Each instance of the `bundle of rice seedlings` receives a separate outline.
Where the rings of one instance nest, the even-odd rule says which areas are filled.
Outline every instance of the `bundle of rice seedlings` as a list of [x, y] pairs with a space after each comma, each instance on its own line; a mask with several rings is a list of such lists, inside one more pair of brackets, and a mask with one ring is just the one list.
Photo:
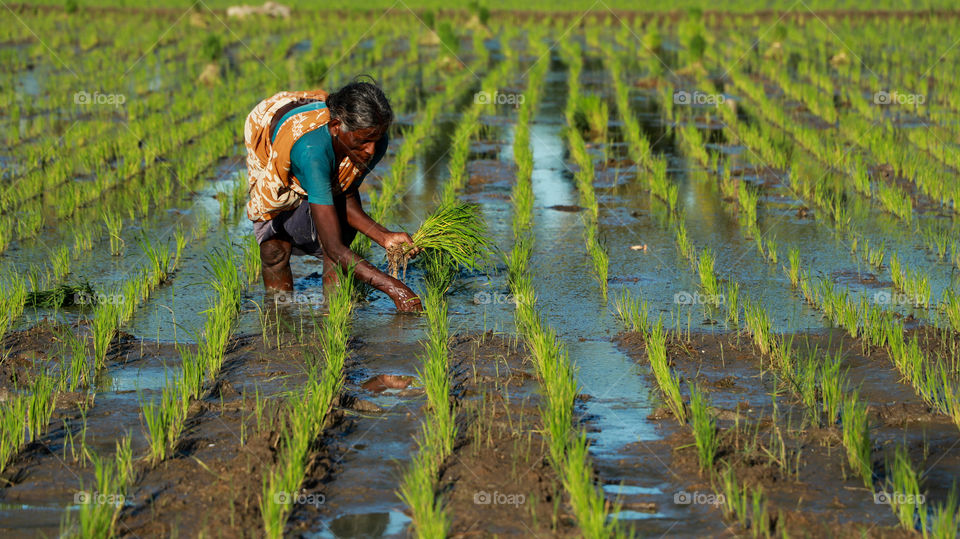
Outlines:
[[84, 283], [79, 285], [61, 284], [54, 288], [50, 289], [29, 292], [26, 297], [25, 304], [27, 306], [53, 308], [68, 306], [78, 304], [92, 304], [95, 300], [96, 294], [89, 283]]
[[405, 274], [407, 265], [411, 257], [410, 253], [416, 246], [427, 252], [443, 253], [445, 258], [459, 266], [475, 269], [484, 265], [490, 257], [491, 245], [486, 233], [486, 225], [476, 205], [455, 202], [443, 204], [423, 222], [417, 232], [412, 235], [413, 245], [396, 246], [388, 250], [387, 257], [390, 274], [397, 279], [399, 269], [402, 265]]

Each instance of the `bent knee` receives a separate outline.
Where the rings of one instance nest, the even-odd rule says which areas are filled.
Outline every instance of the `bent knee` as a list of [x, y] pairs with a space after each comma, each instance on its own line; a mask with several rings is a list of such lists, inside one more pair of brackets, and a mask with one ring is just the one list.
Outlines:
[[266, 267], [273, 267], [278, 265], [282, 265], [288, 262], [291, 254], [291, 247], [288, 245], [283, 245], [268, 241], [260, 245], [260, 254], [262, 264]]

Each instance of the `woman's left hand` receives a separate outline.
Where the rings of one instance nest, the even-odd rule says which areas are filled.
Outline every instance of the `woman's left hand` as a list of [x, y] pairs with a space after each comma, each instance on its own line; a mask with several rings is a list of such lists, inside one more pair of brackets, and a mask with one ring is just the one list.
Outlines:
[[[388, 250], [392, 247], [397, 246], [402, 246], [405, 244], [413, 245], [412, 237], [407, 232], [389, 232], [384, 235], [384, 239], [382, 245], [383, 248]], [[423, 250], [419, 247], [415, 247], [407, 253], [413, 258]]]

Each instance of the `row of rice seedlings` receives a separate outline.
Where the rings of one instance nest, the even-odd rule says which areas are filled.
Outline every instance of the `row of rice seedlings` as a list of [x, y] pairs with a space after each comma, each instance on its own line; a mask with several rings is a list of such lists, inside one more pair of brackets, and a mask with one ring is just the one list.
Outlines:
[[752, 530], [755, 536], [760, 533], [770, 534], [771, 522], [767, 515], [766, 504], [760, 489], [752, 490], [740, 487], [732, 467], [727, 466], [723, 472], [715, 473], [719, 452], [719, 435], [717, 423], [711, 412], [708, 398], [696, 383], [688, 381], [690, 395], [689, 410], [684, 404], [679, 387], [679, 377], [670, 372], [669, 363], [666, 357], [666, 336], [661, 319], [647, 327], [647, 305], [631, 295], [625, 288], [617, 300], [617, 315], [629, 330], [643, 332], [652, 369], [668, 407], [682, 425], [689, 419], [691, 429], [694, 435], [701, 475], [706, 472], [715, 490], [722, 494], [728, 516], [738, 519], [741, 526]]
[[[613, 85], [615, 102], [619, 118], [623, 125], [622, 133], [626, 140], [630, 157], [637, 165], [650, 169], [660, 162], [663, 168], [659, 179], [660, 183], [666, 180], [666, 161], [654, 158], [649, 142], [644, 135], [638, 120], [632, 112], [630, 101], [629, 88], [626, 82], [629, 79], [624, 72], [619, 55], [614, 52], [613, 44], [605, 43], [603, 47], [604, 53], [604, 62], [610, 75], [610, 80]], [[675, 208], [676, 196], [670, 197], [671, 189], [674, 194], [677, 189], [675, 185], [670, 189], [669, 183], [662, 183], [658, 185], [659, 194], [665, 196], [665, 200], [673, 199], [674, 203], [669, 205], [671, 210]]]
[[597, 236], [599, 207], [594, 186], [595, 175], [593, 159], [581, 134], [584, 129], [591, 135], [605, 137], [608, 111], [604, 102], [597, 96], [584, 97], [580, 92], [579, 80], [582, 69], [582, 57], [579, 45], [570, 42], [561, 47], [562, 56], [568, 64], [568, 94], [565, 112], [568, 124], [565, 133], [571, 156], [578, 167], [574, 175], [580, 197], [580, 202], [586, 209], [584, 217], [584, 230], [585, 246], [591, 259], [595, 276], [601, 289], [602, 297], [606, 302], [608, 291], [609, 256]]
[[950, 373], [950, 368], [942, 358], [932, 360], [924, 356], [916, 334], [910, 341], [905, 338], [905, 329], [902, 322], [895, 319], [890, 312], [869, 303], [862, 297], [858, 303], [850, 299], [846, 291], [836, 292], [832, 282], [820, 279], [815, 286], [805, 271], [798, 270], [801, 288], [807, 301], [820, 310], [832, 321], [845, 327], [851, 336], [863, 338], [869, 346], [883, 347], [888, 353], [894, 365], [918, 395], [929, 405], [948, 416], [960, 427], [960, 407], [954, 397], [960, 394], [960, 386]]
[[[812, 166], [808, 175], [797, 169], [797, 161], [801, 157], [798, 151], [790, 155], [774, 144], [764, 145], [764, 141], [780, 135], [769, 131], [766, 136], [757, 137], [758, 147], [753, 149], [761, 151], [764, 158], [784, 163], [794, 160], [790, 177], [801, 197], [811, 201], [833, 218], [833, 224], [841, 235], [850, 235], [848, 242], [854, 251], [859, 237], [847, 226], [848, 218], [843, 210], [843, 195], [831, 195], [827, 199], [819, 198], [827, 192], [815, 191], [813, 200], [804, 196], [806, 184], [804, 178], [818, 178], [829, 181], [829, 175], [823, 175], [821, 165]], [[845, 155], [835, 155], [816, 150], [820, 144], [820, 130], [806, 130], [785, 116], [783, 110], [764, 96], [762, 85], [753, 82], [735, 69], [730, 72], [735, 75], [732, 82], [758, 104], [759, 109], [765, 119], [779, 125], [780, 134], [789, 130], [804, 147], [820, 157], [821, 161], [832, 167], [845, 162]], [[883, 257], [883, 245], [878, 249], [865, 249], [861, 251], [866, 261], [879, 268]], [[760, 117], [756, 125], [768, 131], [764, 123], [764, 118]], [[752, 129], [741, 127], [739, 135], [750, 133]], [[862, 169], [862, 160], [852, 176], [863, 174], [856, 171]], [[772, 157], [767, 157], [765, 150], [775, 151]], [[729, 115], [731, 123], [736, 123], [736, 115]], [[727, 111], [721, 107], [722, 112]]]
[[[514, 132], [513, 156], [517, 167], [516, 181], [512, 190], [514, 209], [512, 220], [512, 230], [517, 241], [514, 246], [515, 251], [518, 247], [528, 249], [532, 248], [532, 242], [522, 242], [518, 240], [528, 232], [532, 217], [533, 199], [532, 183], [531, 179], [534, 166], [533, 152], [530, 143], [530, 123], [539, 105], [542, 93], [543, 85], [549, 66], [548, 62], [539, 61], [532, 66], [528, 73], [528, 82], [523, 94], [524, 99], [518, 111]], [[540, 59], [546, 53], [545, 48], [539, 40], [531, 38], [529, 42], [533, 45], [533, 53]], [[529, 260], [529, 250], [520, 259]], [[518, 256], [511, 256], [512, 261]]]
[[[212, 300], [212, 305], [206, 312], [202, 334], [197, 337], [197, 350], [192, 352], [183, 347], [179, 347], [182, 359], [182, 369], [178, 377], [165, 385], [158, 402], [143, 403], [142, 412], [150, 445], [150, 460], [155, 464], [165, 459], [182, 430], [191, 401], [200, 395], [205, 379], [214, 380], [222, 364], [224, 351], [238, 314], [243, 284], [232, 255], [218, 250], [210, 254], [208, 260], [208, 270], [211, 275], [210, 284], [216, 295]], [[245, 248], [253, 248], [248, 244]]]
[[[427, 411], [417, 441], [418, 450], [404, 474], [400, 488], [400, 496], [411, 509], [416, 537], [446, 537], [450, 520], [437, 493], [441, 465], [452, 452], [457, 433], [456, 414], [450, 398], [451, 383], [449, 370], [448, 349], [449, 332], [446, 301], [444, 297], [446, 282], [442, 279], [430, 282], [424, 301], [428, 322], [428, 339], [424, 346], [423, 366], [418, 371], [418, 376], [423, 382], [427, 398]], [[434, 263], [430, 273], [445, 274], [445, 266], [439, 257], [433, 257]]]
[[306, 473], [310, 448], [320, 434], [335, 397], [339, 394], [343, 381], [343, 365], [348, 354], [347, 343], [350, 334], [353, 305], [353, 271], [351, 267], [346, 273], [337, 268], [339, 285], [329, 299], [329, 316], [318, 331], [325, 361], [321, 367], [317, 362], [310, 362], [306, 386], [292, 393], [288, 401], [289, 413], [283, 426], [275, 464], [263, 475], [263, 494], [260, 504], [265, 536], [272, 538], [283, 537], [286, 522], [293, 509], [292, 502], [296, 497]]
[[[908, 139], [918, 144], [921, 148], [930, 147], [929, 142], [937, 136], [930, 136], [931, 128], [902, 130], [895, 123], [886, 129], [872, 129], [876, 122], [889, 122], [882, 107], [873, 106], [859, 95], [850, 99], [857, 109], [842, 116], [838, 130], [846, 139], [870, 152], [881, 162], [888, 163], [905, 178], [914, 182], [925, 195], [947, 206], [953, 201], [955, 205], [960, 188], [953, 182], [947, 183], [942, 181], [943, 171], [933, 158], [904, 143]], [[887, 210], [908, 222], [911, 214], [911, 202], [908, 194], [894, 184], [882, 183], [879, 188], [881, 201]], [[817, 62], [803, 62], [816, 67], [807, 75], [829, 78], [826, 72], [832, 69]], [[872, 93], [875, 89], [875, 80], [868, 83], [860, 81], [861, 88]], [[819, 142], [825, 147], [832, 142], [828, 138]], [[943, 160], [949, 164], [952, 160]], [[800, 50], [808, 50], [801, 46]]]
[[470, 154], [470, 143], [482, 127], [479, 121], [482, 112], [488, 105], [487, 100], [479, 97], [493, 96], [497, 94], [499, 88], [506, 82], [508, 73], [515, 62], [504, 61], [496, 68], [488, 73], [480, 83], [480, 89], [472, 104], [461, 115], [453, 132], [448, 165], [449, 177], [443, 187], [441, 194], [441, 201], [447, 204], [455, 203], [457, 190], [461, 189], [467, 182], [466, 169]]
[[667, 333], [663, 328], [662, 316], [652, 326], [645, 341], [647, 352], [648, 360], [657, 383], [664, 395], [667, 406], [681, 425], [687, 421], [687, 413], [680, 390], [680, 377], [670, 369], [670, 362], [667, 355], [667, 345], [666, 341]]
[[179, 261], [184, 243], [182, 238], [175, 243], [176, 253], [171, 253], [169, 244], [165, 242], [156, 247], [144, 234], [140, 240], [141, 248], [148, 259], [147, 263], [133, 270], [132, 276], [118, 286], [121, 293], [97, 304], [94, 308], [92, 324], [93, 334], [95, 367], [98, 372], [103, 366], [109, 345], [117, 334], [118, 328], [132, 317], [138, 305], [148, 298], [154, 289], [167, 280], [169, 274], [176, 269], [175, 264]]
[[[550, 462], [560, 478], [568, 495], [581, 533], [586, 537], [603, 537], [618, 536], [622, 533], [615, 516], [616, 508], [610, 513], [605, 505], [604, 494], [593, 486], [593, 468], [589, 461], [589, 450], [585, 432], [574, 426], [573, 408], [577, 390], [575, 373], [565, 348], [558, 340], [555, 331], [544, 323], [536, 307], [536, 295], [528, 268], [534, 238], [529, 226], [533, 216], [528, 214], [513, 220], [514, 245], [508, 260], [509, 282], [516, 304], [515, 319], [518, 331], [524, 338], [532, 354], [544, 398], [541, 413], [549, 446]], [[530, 184], [531, 179], [528, 171], [532, 171], [532, 153], [528, 151], [514, 152], [518, 159], [518, 183]], [[545, 73], [545, 66], [535, 67], [527, 88], [528, 92], [539, 92], [541, 85], [534, 85]], [[521, 106], [520, 121], [527, 125], [536, 109], [528, 101]], [[515, 148], [529, 146], [529, 128], [525, 127], [516, 131], [525, 138], [515, 140]], [[515, 211], [532, 212], [532, 203], [515, 205]], [[518, 188], [526, 193], [525, 197], [532, 199], [531, 185]]]

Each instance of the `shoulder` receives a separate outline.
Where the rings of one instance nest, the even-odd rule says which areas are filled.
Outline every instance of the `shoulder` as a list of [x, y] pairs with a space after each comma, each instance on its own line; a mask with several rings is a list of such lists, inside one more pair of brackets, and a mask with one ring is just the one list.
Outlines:
[[291, 151], [291, 158], [293, 159], [312, 158], [310, 159], [322, 158], [327, 160], [333, 155], [332, 139], [326, 125], [325, 125], [304, 134], [295, 142]]

